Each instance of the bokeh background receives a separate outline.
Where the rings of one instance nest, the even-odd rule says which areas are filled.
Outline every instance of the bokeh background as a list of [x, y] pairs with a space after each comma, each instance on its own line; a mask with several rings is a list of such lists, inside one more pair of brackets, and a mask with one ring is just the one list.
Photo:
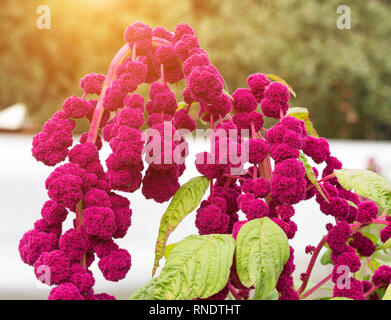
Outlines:
[[[239, 0], [82, 0], [22, 1], [2, 0], [0, 6], [0, 111], [20, 102], [26, 107], [29, 120], [28, 132], [0, 133], [0, 299], [25, 299], [46, 298], [49, 289], [38, 285], [31, 268], [23, 264], [17, 253], [18, 241], [39, 216], [40, 209], [46, 198], [44, 181], [51, 170], [33, 159], [30, 152], [32, 135], [61, 105], [68, 96], [81, 94], [79, 79], [89, 72], [106, 73], [109, 64], [116, 51], [123, 45], [123, 31], [131, 22], [140, 21], [155, 26], [161, 25], [172, 31], [177, 23], [185, 22], [193, 26], [201, 44], [223, 76], [230, 92], [246, 85], [245, 80], [249, 74], [257, 72], [278, 74], [296, 90], [297, 98], [291, 100], [291, 106], [306, 107], [319, 134], [331, 139], [331, 152], [340, 158], [347, 168], [366, 168], [371, 157], [371, 164], [390, 178], [391, 156], [391, 2], [383, 0], [354, 1], [350, 0]], [[131, 252], [134, 264], [127, 278], [116, 284], [106, 283], [101, 276], [97, 276], [97, 292], [106, 291], [120, 298], [126, 298], [149, 279], [153, 260], [154, 245], [161, 215], [167, 205], [158, 205], [144, 199], [139, 191], [129, 196], [134, 213], [132, 226], [127, 237], [119, 243]], [[293, 244], [297, 250], [298, 278], [308, 262], [309, 256], [304, 256], [304, 249], [307, 244], [317, 245], [328, 219], [321, 214], [312, 201], [298, 206], [295, 221], [300, 227]], [[351, 8], [352, 30], [340, 30], [336, 27], [337, 7], [343, 3]], [[38, 5], [48, 5], [51, 9], [51, 30], [41, 30], [36, 27]], [[178, 241], [190, 233], [195, 233], [193, 213], [184, 220], [179, 229], [172, 234], [170, 242]], [[184, 182], [196, 173], [192, 156], [206, 146], [198, 145], [191, 150], [187, 171], [180, 182]], [[321, 267], [310, 281], [319, 280], [327, 274], [327, 268]], [[102, 151], [103, 159], [110, 153], [106, 145]], [[86, 123], [80, 123], [80, 132], [85, 131]], [[95, 262], [92, 271], [99, 273]]]
[[[258, 72], [278, 74], [294, 87], [298, 97], [291, 103], [308, 108], [320, 134], [327, 137], [362, 139], [391, 139], [391, 41], [391, 2], [382, 0], [355, 1], [323, 0], [240, 0], [142, 0], [82, 0], [24, 1], [2, 0], [0, 14], [0, 109], [18, 102], [26, 103], [31, 117], [35, 123], [42, 123], [59, 108], [67, 96], [80, 93], [79, 78], [90, 72], [105, 73], [113, 55], [123, 43], [123, 32], [127, 25], [135, 21], [141, 21], [152, 26], [162, 25], [173, 31], [177, 23], [185, 21], [194, 27], [202, 47], [207, 50], [212, 60], [224, 77], [230, 91], [245, 85], [245, 79], [250, 73]], [[52, 18], [50, 30], [40, 30], [36, 28], [37, 6], [44, 4], [50, 5]], [[348, 5], [351, 10], [351, 30], [339, 30], [336, 26], [337, 15], [336, 8], [342, 4]]]

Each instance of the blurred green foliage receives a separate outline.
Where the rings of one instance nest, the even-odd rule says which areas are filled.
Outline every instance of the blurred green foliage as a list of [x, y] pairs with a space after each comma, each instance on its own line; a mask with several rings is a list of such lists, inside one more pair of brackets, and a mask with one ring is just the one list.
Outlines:
[[[276, 0], [272, 1], [260, 0], [145, 0], [141, 1], [125, 0], [82, 0], [22, 1], [2, 0], [0, 15], [0, 109], [17, 102], [25, 102], [33, 119], [40, 124], [59, 108], [66, 97], [72, 95], [80, 95], [79, 78], [90, 72], [105, 73], [113, 55], [123, 44], [123, 32], [127, 25], [135, 21], [142, 21], [152, 26], [161, 25], [172, 31], [177, 23], [185, 21], [194, 27], [201, 43], [223, 75], [231, 93], [238, 87], [245, 86], [246, 77], [253, 72], [274, 73], [282, 77], [296, 90], [297, 98], [291, 100], [291, 106], [308, 107], [310, 115], [320, 135], [328, 137], [349, 138], [391, 138], [391, 27], [391, 2], [379, 0], [358, 1], [348, 0], [343, 2], [351, 8], [352, 30], [340, 30], [335, 26], [338, 15], [336, 11], [341, 2], [336, 0]], [[36, 27], [37, 7], [43, 4], [51, 6], [51, 30], [40, 30]]]

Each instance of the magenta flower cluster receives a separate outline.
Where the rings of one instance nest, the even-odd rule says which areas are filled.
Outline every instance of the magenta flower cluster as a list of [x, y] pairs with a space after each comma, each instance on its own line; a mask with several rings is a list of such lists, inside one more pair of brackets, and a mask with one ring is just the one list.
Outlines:
[[[289, 107], [288, 103], [290, 96], [288, 88], [283, 84], [269, 81], [266, 75], [258, 73], [247, 77], [248, 88], [237, 89], [232, 96], [232, 117], [226, 114], [227, 110], [214, 102], [212, 110], [207, 108], [207, 101], [221, 92], [219, 77], [213, 72], [216, 76], [208, 84], [210, 91], [198, 95], [193, 92], [193, 98], [198, 99], [204, 106], [201, 115], [205, 121], [209, 121], [214, 132], [211, 139], [211, 151], [197, 154], [196, 165], [199, 172], [211, 180], [211, 192], [209, 198], [201, 203], [196, 216], [196, 225], [200, 234], [231, 233], [235, 239], [240, 229], [246, 222], [257, 218], [268, 217], [282, 228], [289, 239], [293, 239], [298, 228], [292, 219], [295, 213], [293, 205], [315, 196], [322, 212], [335, 218], [336, 224], [327, 226], [328, 234], [319, 248], [308, 244], [305, 251], [315, 258], [326, 241], [332, 251], [331, 257], [334, 267], [331, 278], [335, 283], [333, 297], [346, 297], [354, 299], [364, 299], [364, 291], [363, 284], [352, 276], [339, 283], [341, 265], [347, 267], [349, 276], [358, 271], [361, 266], [361, 258], [371, 256], [376, 249], [375, 244], [358, 230], [352, 230], [350, 225], [358, 224], [359, 229], [377, 219], [379, 209], [375, 203], [361, 199], [354, 193], [346, 190], [340, 185], [333, 174], [334, 169], [342, 169], [342, 163], [331, 155], [328, 142], [325, 138], [317, 138], [309, 135], [304, 122], [286, 114]], [[290, 256], [280, 276], [276, 287], [280, 300], [298, 300], [308, 282], [313, 264], [301, 275], [302, 287], [295, 290], [292, 274], [295, 269], [293, 247]], [[227, 147], [227, 153], [237, 152], [240, 157], [240, 146], [245, 144], [248, 148], [247, 164], [240, 163], [243, 175], [231, 175], [232, 164], [221, 162], [220, 152], [222, 142], [231, 147]], [[313, 184], [308, 177], [300, 155], [309, 157], [316, 164], [325, 164], [319, 184], [320, 192]], [[233, 264], [228, 286], [235, 297], [247, 299], [251, 288], [246, 288], [241, 284]], [[264, 129], [264, 116], [279, 119], [277, 123], [269, 129]], [[391, 235], [389, 223], [381, 232], [381, 239], [384, 243]], [[226, 142], [218, 133], [222, 130], [236, 133], [237, 139], [230, 135]], [[239, 210], [245, 215], [246, 220], [238, 221]], [[250, 132], [250, 137], [243, 135], [243, 129]], [[318, 176], [318, 168], [312, 167], [314, 174]], [[209, 61], [203, 58], [202, 63], [205, 67]], [[226, 287], [218, 295], [227, 294]], [[270, 160], [274, 159], [274, 170]], [[381, 279], [380, 283], [390, 283]], [[348, 281], [350, 286], [344, 286]]]
[[[19, 243], [20, 256], [25, 263], [34, 267], [34, 272], [39, 280], [53, 287], [48, 298], [54, 300], [107, 300], [115, 298], [105, 293], [96, 294], [93, 289], [95, 278], [89, 269], [95, 258], [99, 259], [98, 266], [105, 279], [115, 282], [124, 279], [131, 266], [131, 257], [127, 250], [120, 248], [114, 240], [125, 236], [131, 224], [130, 200], [114, 192], [134, 192], [140, 189], [145, 198], [161, 203], [170, 200], [180, 187], [179, 178], [186, 168], [184, 161], [188, 153], [188, 145], [181, 130], [193, 132], [196, 128], [196, 122], [188, 113], [192, 106], [199, 105], [199, 119], [208, 122], [212, 131], [209, 151], [196, 154], [196, 165], [198, 171], [210, 180], [210, 196], [198, 208], [195, 221], [199, 234], [231, 234], [235, 239], [242, 225], [253, 219], [268, 217], [284, 231], [288, 239], [293, 239], [298, 228], [294, 221], [295, 209], [293, 205], [314, 197], [323, 214], [334, 217], [336, 223], [326, 225], [328, 233], [317, 247], [308, 244], [306, 251], [314, 260], [326, 241], [331, 251], [331, 259], [335, 267], [330, 277], [335, 284], [333, 296], [360, 299], [376, 296], [375, 290], [391, 283], [391, 268], [384, 266], [377, 269], [370, 281], [358, 281], [351, 275], [361, 269], [361, 257], [371, 257], [377, 246], [359, 230], [378, 218], [378, 206], [344, 189], [333, 175], [333, 170], [342, 168], [342, 163], [331, 155], [327, 139], [310, 136], [304, 122], [289, 115], [290, 89], [282, 83], [270, 81], [268, 76], [260, 73], [250, 75], [247, 79], [247, 88], [239, 88], [231, 95], [224, 89], [224, 79], [200, 45], [193, 29], [188, 24], [178, 24], [173, 34], [162, 27], [153, 28], [137, 21], [126, 28], [124, 36], [126, 44], [115, 56], [106, 75], [91, 73], [81, 79], [80, 86], [83, 91], [81, 97], [73, 96], [65, 100], [61, 110], [55, 113], [45, 124], [42, 131], [33, 138], [32, 155], [47, 166], [57, 166], [45, 181], [49, 199], [43, 205], [40, 219], [35, 222], [33, 229], [25, 233]], [[296, 268], [294, 261], [294, 249], [290, 246], [290, 256], [279, 277], [276, 287], [280, 300], [298, 300], [306, 287], [313, 267], [312, 259], [306, 272], [301, 274], [302, 286], [296, 290], [292, 275]], [[230, 291], [237, 299], [249, 299], [251, 288], [245, 287], [240, 281], [233, 261], [227, 287], [207, 299], [224, 299]], [[325, 164], [321, 177], [316, 187], [310, 180], [300, 156], [307, 156], [316, 164]], [[73, 146], [72, 132], [76, 125], [75, 120], [84, 118], [90, 121], [90, 130], [82, 135], [78, 143]], [[186, 85], [182, 92], [185, 108], [179, 107], [176, 95], [169, 84], [176, 84], [182, 80]], [[111, 152], [103, 167], [99, 157], [102, 139], [110, 144]], [[380, 233], [382, 243], [391, 237], [390, 218]], [[149, 84], [148, 100], [136, 92], [140, 85]], [[340, 285], [340, 267], [348, 267], [349, 277]], [[264, 128], [264, 116], [278, 120], [270, 129]], [[67, 218], [73, 219], [73, 228], [63, 232], [62, 225]], [[320, 172], [313, 166], [314, 175], [318, 178]], [[245, 215], [245, 220], [239, 220], [240, 211]], [[98, 100], [90, 96], [99, 95]]]

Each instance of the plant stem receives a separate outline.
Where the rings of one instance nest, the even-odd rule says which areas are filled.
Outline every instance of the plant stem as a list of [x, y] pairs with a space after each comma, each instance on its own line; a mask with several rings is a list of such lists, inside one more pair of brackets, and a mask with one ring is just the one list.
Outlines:
[[255, 139], [256, 137], [256, 133], [254, 123], [252, 120], [250, 126], [251, 126], [252, 138]]
[[[215, 148], [214, 147], [214, 120], [213, 115], [210, 115], [210, 125], [211, 129], [210, 146], [210, 150], [211, 154], [213, 152]], [[210, 198], [213, 199], [214, 194], [213, 183], [213, 179], [211, 179], [210, 182]], [[216, 159], [213, 160], [216, 161]]]
[[312, 271], [317, 258], [326, 241], [327, 236], [324, 236], [319, 243], [315, 249], [311, 257], [311, 259], [307, 268], [306, 272], [307, 276], [305, 280], [303, 282], [301, 286], [298, 290], [298, 293], [301, 294], [305, 289], [307, 285]]
[[[316, 181], [319, 183], [327, 181], [335, 177], [335, 174], [334, 173], [325, 177], [320, 180]], [[313, 183], [311, 186], [306, 189], [306, 191], [307, 191], [312, 188], [316, 186]]]
[[166, 84], [164, 70], [164, 66], [162, 63], [160, 66], [161, 80], [163, 84]]
[[225, 173], [224, 172], [224, 176], [225, 176], [232, 179], [237, 179], [243, 181], [247, 180], [248, 179], [238, 176], [232, 175]]
[[[120, 49], [114, 57], [110, 64], [99, 98], [97, 103], [91, 123], [87, 138], [87, 142], [95, 143], [97, 138], [99, 128], [104, 110], [103, 103], [106, 92], [107, 89], [111, 87], [114, 80], [116, 76], [117, 70], [119, 66], [129, 55], [131, 49], [128, 43], [121, 47]], [[82, 199], [76, 206], [76, 227], [79, 231], [81, 227], [84, 224], [83, 219], [83, 215], [84, 203]], [[158, 46], [172, 44], [168, 41], [157, 37], [153, 37], [152, 42]], [[86, 269], [86, 254], [84, 254], [81, 263]], [[133, 46], [133, 55], [135, 58], [135, 46]]]
[[192, 103], [188, 104], [187, 108], [186, 108], [185, 112], [188, 113], [191, 107]]
[[381, 285], [376, 285], [378, 286], [373, 286], [369, 291], [364, 294], [364, 298], [366, 299], [369, 298], [370, 295], [375, 291], [381, 287]]
[[[260, 177], [263, 177], [270, 181], [272, 175], [272, 171], [270, 159], [270, 155], [269, 153], [265, 159], [264, 159], [262, 163], [259, 164], [259, 173]], [[266, 203], [269, 204], [271, 200], [271, 194], [269, 193], [265, 198]]]
[[230, 291], [236, 300], [242, 300], [241, 298], [237, 293], [236, 289], [228, 282], [228, 286]]
[[373, 264], [370, 258], [368, 257], [366, 257], [367, 262], [370, 267], [372, 270], [372, 272], [375, 272], [375, 269]]
[[103, 103], [106, 91], [112, 84], [115, 78], [118, 67], [129, 54], [130, 53], [130, 49], [128, 44], [126, 44], [118, 51], [111, 63], [105, 80], [102, 89], [100, 96], [97, 103], [89, 131], [88, 135], [87, 142], [95, 143], [100, 125], [101, 120], [104, 110]]
[[351, 225], [351, 228], [354, 229], [353, 233], [356, 232], [363, 227], [370, 224], [382, 224], [387, 225], [390, 223], [386, 220], [381, 219], [385, 216], [381, 216], [380, 218], [374, 219], [369, 222], [359, 222]]
[[303, 299], [307, 297], [319, 288], [328, 281], [332, 276], [332, 274], [329, 275], [323, 279], [313, 287], [301, 295], [301, 299], [302, 297]]

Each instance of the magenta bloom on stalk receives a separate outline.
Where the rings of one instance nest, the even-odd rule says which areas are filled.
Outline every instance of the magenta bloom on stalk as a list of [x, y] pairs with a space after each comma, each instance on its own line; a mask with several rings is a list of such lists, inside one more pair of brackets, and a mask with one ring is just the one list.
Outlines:
[[[119, 247], [115, 240], [125, 236], [132, 222], [132, 210], [128, 199], [113, 192], [115, 190], [132, 193], [139, 189], [145, 198], [160, 203], [169, 201], [180, 188], [179, 179], [186, 168], [185, 161], [188, 154], [188, 144], [183, 135], [187, 130], [194, 131], [198, 125], [192, 117], [195, 102], [199, 107], [199, 119], [208, 123], [214, 132], [210, 150], [196, 154], [196, 165], [198, 171], [210, 180], [210, 195], [197, 209], [195, 224], [200, 235], [217, 234], [231, 234], [235, 239], [241, 227], [250, 220], [267, 217], [279, 226], [289, 239], [293, 239], [298, 227], [292, 219], [296, 211], [293, 205], [315, 196], [321, 212], [334, 218], [335, 224], [326, 224], [328, 233], [317, 246], [307, 246], [305, 250], [312, 257], [307, 270], [301, 274], [302, 285], [296, 291], [292, 275], [295, 270], [294, 251], [290, 246], [290, 256], [278, 278], [276, 287], [280, 300], [295, 300], [306, 297], [320, 286], [322, 282], [305, 292], [315, 260], [326, 242], [330, 249], [333, 271], [324, 281], [330, 279], [337, 284], [340, 266], [347, 266], [352, 274], [360, 270], [362, 257], [370, 257], [376, 250], [376, 244], [361, 232], [362, 227], [373, 222], [387, 224], [380, 232], [381, 241], [386, 242], [391, 236], [391, 223], [378, 216], [379, 208], [372, 201], [362, 201], [355, 193], [345, 190], [332, 175], [335, 169], [342, 169], [342, 163], [331, 155], [327, 139], [309, 136], [303, 121], [287, 115], [290, 95], [287, 85], [277, 82], [271, 82], [266, 75], [259, 73], [251, 74], [247, 79], [248, 88], [239, 88], [231, 95], [224, 90], [224, 79], [201, 47], [193, 29], [185, 23], [178, 24], [173, 34], [162, 27], [153, 28], [138, 21], [127, 27], [124, 34], [125, 44], [117, 53], [111, 64], [107, 75], [91, 73], [80, 79], [81, 96], [71, 96], [65, 100], [60, 111], [56, 112], [44, 125], [42, 131], [33, 137], [32, 152], [34, 158], [48, 166], [57, 166], [44, 182], [49, 198], [43, 205], [40, 219], [21, 238], [18, 249], [23, 262], [32, 266], [38, 279], [50, 285], [56, 285], [49, 294], [49, 300], [114, 300], [112, 295], [94, 292], [95, 279], [89, 268], [95, 259], [105, 279], [116, 282], [124, 279], [132, 264], [131, 256], [128, 251]], [[333, 296], [360, 299], [377, 297], [376, 289], [391, 283], [391, 268], [381, 265], [372, 276], [373, 287], [370, 282], [349, 278], [350, 288], [333, 287]], [[251, 288], [244, 287], [238, 276], [234, 258], [227, 285], [207, 300], [225, 299], [230, 291], [237, 299], [249, 299]], [[310, 157], [317, 164], [324, 165], [319, 185], [321, 192], [312, 183], [301, 160], [303, 155]], [[90, 121], [90, 130], [81, 136], [78, 144], [73, 145], [72, 132], [76, 125], [75, 119], [84, 119]], [[183, 79], [185, 87], [181, 91], [186, 107], [178, 109], [177, 95], [167, 83], [175, 84]], [[102, 139], [110, 144], [111, 154], [105, 160], [107, 171], [98, 156], [102, 146]], [[143, 84], [149, 84], [148, 100], [135, 91]], [[270, 129], [266, 130], [264, 116], [279, 120]], [[63, 224], [68, 218], [73, 220], [73, 227], [63, 231]], [[143, 131], [146, 124], [149, 128], [148, 133], [157, 132], [158, 138], [149, 135], [146, 139]], [[88, 100], [84, 98], [89, 94], [101, 95]], [[321, 172], [314, 168], [315, 177]], [[245, 220], [239, 220], [239, 215], [246, 216]], [[145, 171], [144, 156], [148, 166]]]

